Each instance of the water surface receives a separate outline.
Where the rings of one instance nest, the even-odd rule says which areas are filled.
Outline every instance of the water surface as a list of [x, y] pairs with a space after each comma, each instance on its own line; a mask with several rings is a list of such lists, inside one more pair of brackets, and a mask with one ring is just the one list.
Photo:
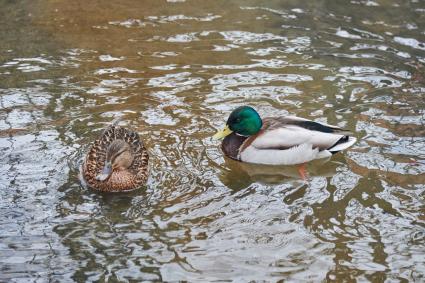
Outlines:
[[[1, 1], [0, 5], [0, 259], [0, 281], [26, 282], [33, 278], [35, 282], [196, 281], [323, 281], [422, 282], [425, 275], [425, 204], [425, 4], [421, 1], [257, 1], [197, 1], [193, 0], [143, 1]], [[209, 137], [223, 125], [230, 111], [240, 105], [252, 105], [264, 116], [289, 114], [338, 125], [354, 132], [359, 143], [325, 163], [319, 161], [308, 165], [309, 181], [301, 181], [295, 168], [242, 164], [224, 158], [217, 143]], [[151, 176], [145, 189], [126, 194], [101, 194], [81, 187], [78, 178], [78, 167], [89, 145], [115, 117], [122, 117], [123, 124], [139, 131], [151, 153]]]

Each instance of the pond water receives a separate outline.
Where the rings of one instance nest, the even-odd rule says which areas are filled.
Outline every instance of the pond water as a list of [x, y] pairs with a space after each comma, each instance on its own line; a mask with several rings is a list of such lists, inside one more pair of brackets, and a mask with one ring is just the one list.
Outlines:
[[[327, 281], [422, 282], [425, 278], [425, 3], [420, 0], [220, 1], [171, 0], [121, 1], [14, 1], [0, 0], [0, 282], [59, 282], [222, 281], [246, 282], [252, 280], [307, 282]], [[225, 122], [231, 110], [240, 105], [253, 105], [263, 117], [289, 114], [338, 125], [353, 131], [359, 140], [353, 147], [325, 163], [317, 162], [308, 165], [309, 181], [300, 180], [295, 168], [242, 164], [224, 158], [217, 141], [210, 138]], [[89, 145], [115, 117], [122, 117], [122, 124], [139, 131], [151, 153], [151, 174], [146, 188], [126, 194], [102, 194], [82, 187], [78, 180], [78, 167]]]

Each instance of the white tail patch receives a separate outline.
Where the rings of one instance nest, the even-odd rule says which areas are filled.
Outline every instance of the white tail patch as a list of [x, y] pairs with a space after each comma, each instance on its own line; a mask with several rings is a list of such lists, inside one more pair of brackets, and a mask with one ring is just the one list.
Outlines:
[[330, 152], [337, 152], [348, 148], [354, 144], [357, 140], [355, 137], [351, 137], [351, 135], [346, 142], [338, 144], [335, 146], [329, 149]]

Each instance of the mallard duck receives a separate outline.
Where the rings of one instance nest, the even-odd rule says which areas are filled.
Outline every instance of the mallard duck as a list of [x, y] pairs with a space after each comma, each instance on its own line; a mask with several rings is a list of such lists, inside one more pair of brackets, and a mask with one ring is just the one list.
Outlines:
[[288, 165], [303, 164], [312, 160], [329, 157], [333, 154], [352, 146], [356, 141], [355, 137], [349, 136], [349, 132], [338, 127], [317, 122], [293, 116], [286, 116], [262, 119], [254, 108], [247, 106], [243, 106], [237, 108], [231, 113], [223, 130], [217, 132], [214, 136], [215, 139], [219, 139], [224, 138], [221, 147], [225, 155], [233, 159], [244, 162], [274, 165]]
[[113, 192], [128, 191], [138, 188], [146, 183], [148, 175], [148, 162], [149, 156], [147, 151], [137, 132], [118, 126], [116, 120], [103, 131], [101, 135], [91, 146], [86, 156], [81, 168], [81, 175], [88, 186], [96, 190]]

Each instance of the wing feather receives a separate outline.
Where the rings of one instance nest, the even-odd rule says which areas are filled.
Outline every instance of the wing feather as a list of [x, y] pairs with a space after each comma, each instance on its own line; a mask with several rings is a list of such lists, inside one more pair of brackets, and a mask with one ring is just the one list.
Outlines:
[[313, 147], [317, 147], [321, 149], [326, 149], [330, 147], [336, 143], [340, 139], [345, 135], [340, 134], [326, 133], [310, 130], [300, 127], [291, 125], [287, 125], [287, 126], [265, 132], [258, 136], [252, 143], [253, 146], [262, 149], [271, 149], [288, 148], [299, 145], [305, 143], [311, 144]]

